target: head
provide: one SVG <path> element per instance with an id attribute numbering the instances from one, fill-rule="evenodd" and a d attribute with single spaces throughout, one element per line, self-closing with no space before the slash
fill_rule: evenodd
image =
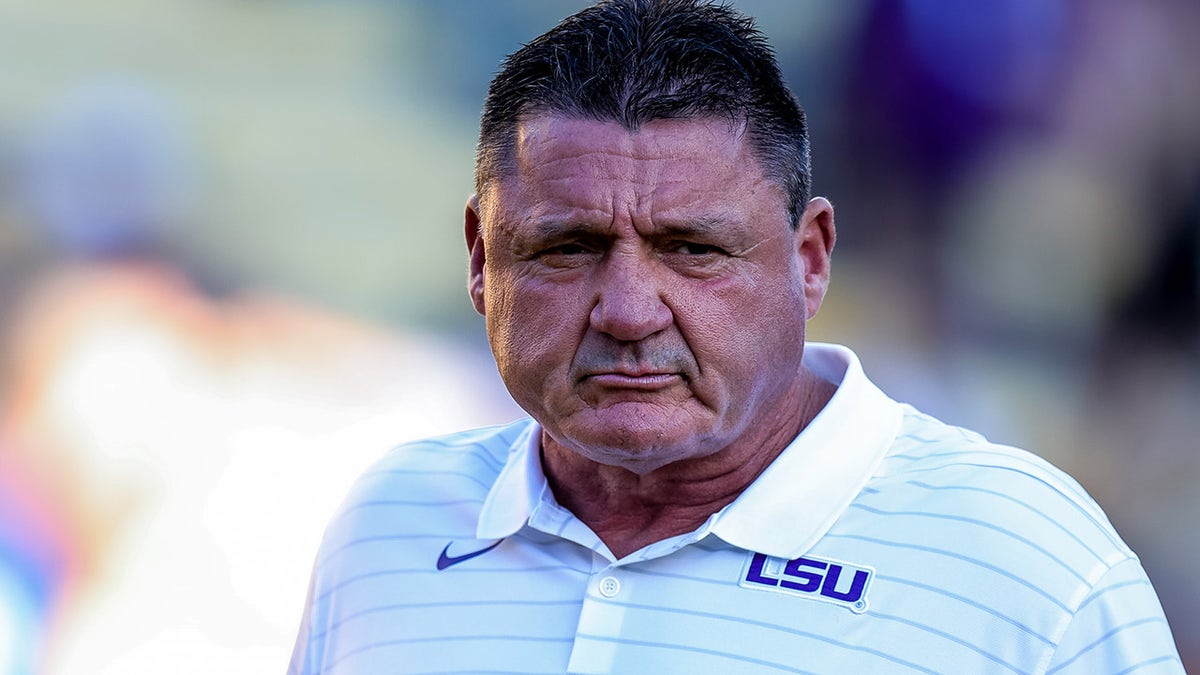
<path id="1" fill-rule="evenodd" d="M 514 148 L 519 121 L 538 115 L 617 122 L 630 132 L 655 119 L 724 118 L 745 128 L 747 140 L 763 170 L 786 193 L 788 213 L 794 227 L 810 196 L 809 144 L 804 112 L 785 84 L 773 52 L 752 21 L 728 7 L 695 0 L 608 0 L 575 14 L 508 57 L 491 83 L 482 114 L 476 160 L 476 193 L 486 207 L 489 186 L 512 173 Z"/>
<path id="2" fill-rule="evenodd" d="M 755 447 L 767 436 L 789 439 L 797 430 L 807 383 L 801 360 L 805 321 L 817 310 L 824 295 L 834 234 L 831 206 L 823 199 L 808 200 L 807 144 L 802 116 L 760 34 L 728 8 L 674 0 L 619 0 L 584 10 L 510 57 L 493 83 L 484 114 L 477 167 L 478 193 L 467 205 L 466 234 L 471 256 L 470 296 L 483 316 L 501 374 L 515 400 L 541 423 L 550 441 L 592 460 L 644 474 L 674 462 L 704 458 L 739 444 Z"/>

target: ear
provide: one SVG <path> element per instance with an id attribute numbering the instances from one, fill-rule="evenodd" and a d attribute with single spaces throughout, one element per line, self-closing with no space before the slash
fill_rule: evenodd
<path id="1" fill-rule="evenodd" d="M 797 239 L 798 253 L 803 266 L 803 276 L 808 318 L 813 317 L 820 308 L 828 286 L 830 272 L 831 256 L 836 240 L 836 231 L 832 204 L 824 197 L 816 197 L 809 201 L 798 225 Z"/>
<path id="2" fill-rule="evenodd" d="M 478 195 L 471 195 L 466 203 L 464 230 L 469 257 L 468 291 L 475 309 L 480 315 L 485 315 L 484 272 L 485 266 L 485 249 L 481 232 L 481 221 Z"/>

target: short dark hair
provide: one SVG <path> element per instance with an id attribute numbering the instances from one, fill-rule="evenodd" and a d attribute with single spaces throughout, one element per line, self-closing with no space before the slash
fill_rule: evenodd
<path id="1" fill-rule="evenodd" d="M 694 0 L 606 0 L 574 14 L 507 57 L 491 83 L 482 113 L 476 159 L 476 192 L 482 197 L 488 183 L 511 172 L 517 125 L 530 115 L 553 114 L 574 118 L 618 122 L 632 132 L 650 120 L 672 118 L 726 117 L 734 124 L 743 123 L 752 147 L 766 175 L 784 188 L 792 227 L 796 226 L 811 192 L 809 145 L 804 112 L 784 82 L 773 51 L 751 20 L 726 5 Z"/>

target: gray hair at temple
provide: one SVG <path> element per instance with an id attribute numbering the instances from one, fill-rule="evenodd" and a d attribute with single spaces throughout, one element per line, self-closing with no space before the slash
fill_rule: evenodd
<path id="1" fill-rule="evenodd" d="M 726 5 L 694 0 L 606 0 L 573 15 L 506 58 L 489 88 L 482 114 L 476 160 L 476 191 L 483 201 L 488 184 L 511 173 L 517 125 L 529 116 L 550 114 L 579 119 L 618 122 L 632 132 L 650 120 L 725 117 L 734 125 L 742 125 L 765 174 L 784 189 L 791 225 L 796 228 L 811 191 L 809 143 L 803 110 L 785 84 L 773 51 L 752 21 Z"/>

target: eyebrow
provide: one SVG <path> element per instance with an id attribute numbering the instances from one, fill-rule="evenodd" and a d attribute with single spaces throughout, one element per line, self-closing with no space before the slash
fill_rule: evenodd
<path id="1" fill-rule="evenodd" d="M 685 220 L 667 219 L 656 221 L 653 234 L 657 236 L 686 235 L 707 235 L 729 230 L 732 224 L 726 219 L 715 216 L 704 216 Z M 585 236 L 611 235 L 612 229 L 609 224 L 590 223 L 586 221 L 568 221 L 550 219 L 534 223 L 534 230 L 537 236 L 542 238 L 587 235 Z"/>
<path id="2" fill-rule="evenodd" d="M 660 221 L 656 228 L 662 235 L 709 235 L 729 230 L 730 224 L 727 220 L 713 216 L 704 216 L 681 221 L 670 220 Z"/>
<path id="3" fill-rule="evenodd" d="M 592 224 L 582 221 L 545 220 L 540 222 L 534 222 L 534 228 L 535 236 L 543 239 L 576 236 L 582 235 L 593 236 L 611 234 L 611 227 L 607 225 Z"/>
<path id="4" fill-rule="evenodd" d="M 596 241 L 615 236 L 610 225 L 591 224 L 586 221 L 548 218 L 533 221 L 529 230 L 516 229 L 510 232 L 510 241 L 514 251 L 528 254 L 545 246 L 569 241 L 582 240 Z"/>

